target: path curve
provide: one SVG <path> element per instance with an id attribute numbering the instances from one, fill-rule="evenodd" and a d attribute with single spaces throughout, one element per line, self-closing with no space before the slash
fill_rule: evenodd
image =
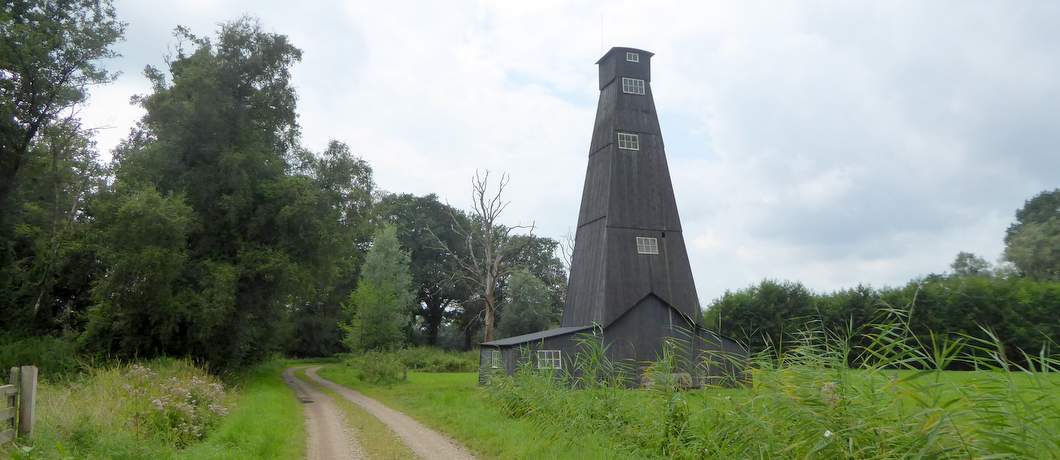
<path id="1" fill-rule="evenodd" d="M 365 458 L 363 451 L 348 428 L 342 411 L 331 397 L 298 378 L 292 373 L 301 367 L 292 367 L 284 370 L 283 377 L 287 385 L 291 387 L 304 406 L 305 426 L 307 434 L 307 446 L 306 459 L 311 460 L 359 460 Z"/>
<path id="2" fill-rule="evenodd" d="M 385 424 L 419 457 L 425 459 L 456 460 L 471 459 L 475 458 L 469 451 L 450 438 L 421 424 L 407 415 L 392 409 L 371 398 L 351 389 L 318 376 L 317 372 L 321 366 L 314 366 L 306 370 L 306 375 L 315 382 L 330 389 L 344 398 L 360 406 Z"/>

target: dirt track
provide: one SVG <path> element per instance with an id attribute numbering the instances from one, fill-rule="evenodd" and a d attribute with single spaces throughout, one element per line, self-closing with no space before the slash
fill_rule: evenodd
<path id="1" fill-rule="evenodd" d="M 457 460 L 462 459 L 474 459 L 470 452 L 448 437 L 428 428 L 411 418 L 353 390 L 320 377 L 316 373 L 321 367 L 317 366 L 306 369 L 306 375 L 315 382 L 330 389 L 344 398 L 360 406 L 366 411 L 377 418 L 390 428 L 418 457 L 425 459 Z"/>
<path id="2" fill-rule="evenodd" d="M 305 408 L 307 439 L 307 447 L 306 458 L 310 460 L 355 459 L 365 458 L 362 450 L 346 424 L 343 412 L 332 398 L 309 384 L 295 377 L 292 373 L 298 368 L 287 368 L 283 375 L 284 380 L 295 392 Z"/>

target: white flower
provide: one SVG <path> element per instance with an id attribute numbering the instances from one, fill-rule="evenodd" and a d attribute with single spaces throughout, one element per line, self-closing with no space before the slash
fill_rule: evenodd
<path id="1" fill-rule="evenodd" d="M 825 430 L 824 434 L 823 434 L 825 438 L 829 438 L 833 436 L 833 432 L 832 432 L 829 430 Z"/>

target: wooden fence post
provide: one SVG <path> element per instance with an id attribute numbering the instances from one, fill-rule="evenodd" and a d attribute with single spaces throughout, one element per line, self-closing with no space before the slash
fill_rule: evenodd
<path id="1" fill-rule="evenodd" d="M 0 445 L 12 441 L 16 437 L 17 421 L 18 368 L 11 368 L 9 384 L 0 383 Z"/>
<path id="2" fill-rule="evenodd" d="M 37 382 L 38 370 L 36 366 L 22 366 L 19 371 L 19 400 L 18 409 L 19 413 L 18 422 L 18 437 L 27 438 L 31 436 L 33 431 L 35 420 L 35 398 L 37 387 Z"/>

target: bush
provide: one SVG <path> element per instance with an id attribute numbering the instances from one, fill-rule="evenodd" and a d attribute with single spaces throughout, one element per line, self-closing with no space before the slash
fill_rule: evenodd
<path id="1" fill-rule="evenodd" d="M 148 367 L 134 364 L 123 374 L 128 383 L 122 385 L 133 397 L 141 400 L 150 398 L 150 409 L 139 409 L 134 416 L 148 428 L 151 434 L 181 448 L 202 439 L 207 431 L 229 412 L 224 400 L 225 394 L 223 385 L 204 374 L 200 375 L 196 373 L 163 377 Z"/>
<path id="2" fill-rule="evenodd" d="M 415 347 L 401 350 L 397 352 L 400 360 L 408 369 L 423 372 L 475 372 L 478 368 L 478 352 L 474 351 L 462 352 L 453 352 L 431 347 Z"/>
<path id="3" fill-rule="evenodd" d="M 387 385 L 405 381 L 407 370 L 422 372 L 475 372 L 478 367 L 478 352 L 452 352 L 430 347 L 416 347 L 388 352 L 370 352 L 346 355 L 344 363 L 355 370 L 354 375 L 360 380 L 368 383 Z"/>
<path id="4" fill-rule="evenodd" d="M 7 370 L 14 366 L 33 365 L 38 367 L 40 379 L 50 381 L 56 381 L 76 374 L 80 368 L 77 356 L 75 343 L 71 340 L 50 336 L 40 336 L 20 339 L 6 339 L 0 338 L 0 370 L 1 380 L 6 380 Z"/>
<path id="5" fill-rule="evenodd" d="M 345 362 L 347 366 L 352 367 L 355 371 L 355 376 L 360 380 L 368 383 L 380 385 L 388 385 L 405 381 L 407 369 L 395 352 L 366 352 L 365 353 L 348 357 Z"/>

